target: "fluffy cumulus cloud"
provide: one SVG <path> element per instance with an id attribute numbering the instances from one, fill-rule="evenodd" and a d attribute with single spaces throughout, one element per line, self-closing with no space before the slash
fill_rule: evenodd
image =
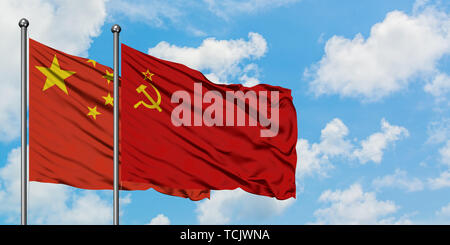
<path id="1" fill-rule="evenodd" d="M 87 55 L 87 51 L 90 45 L 92 38 L 100 34 L 100 29 L 104 22 L 106 16 L 105 3 L 106 0 L 93 1 L 89 0 L 75 1 L 65 0 L 58 1 L 44 0 L 29 0 L 23 1 L 5 0 L 0 2 L 0 8 L 3 12 L 0 16 L 0 26 L 2 26 L 2 37 L 0 40 L 0 53 L 3 54 L 0 58 L 0 71 L 2 75 L 0 95 L 0 126 L 0 141 L 7 141 L 12 140 L 19 136 L 20 122 L 19 116 L 20 108 L 20 30 L 18 26 L 18 22 L 22 17 L 26 17 L 30 21 L 29 32 L 30 37 L 60 50 L 76 55 Z"/>
<path id="2" fill-rule="evenodd" d="M 348 136 L 349 131 L 345 124 L 339 119 L 335 118 L 325 126 L 325 127 L 321 132 L 321 140 L 320 144 L 321 150 L 325 155 L 330 156 L 335 156 L 339 155 L 346 154 L 351 150 L 352 146 L 351 142 L 347 139 L 344 139 Z"/>
<path id="3" fill-rule="evenodd" d="M 447 140 L 446 144 L 443 147 L 439 149 L 440 157 L 440 161 L 444 164 L 448 165 L 450 168 L 450 140 Z"/>
<path id="4" fill-rule="evenodd" d="M 393 11 L 388 13 L 383 21 L 374 25 L 370 31 L 370 35 L 365 39 L 362 34 L 357 34 L 352 40 L 341 36 L 334 36 L 326 42 L 324 55 L 320 61 L 305 71 L 305 76 L 310 80 L 310 89 L 315 95 L 332 94 L 338 94 L 344 97 L 354 97 L 361 98 L 365 101 L 374 101 L 407 87 L 410 82 L 417 76 L 437 76 L 430 84 L 425 87 L 426 91 L 438 95 L 444 92 L 442 88 L 448 89 L 447 75 L 438 75 L 437 66 L 438 61 L 445 55 L 450 53 L 450 16 L 430 6 L 416 5 L 414 13 L 410 15 L 399 11 Z"/>
<path id="5" fill-rule="evenodd" d="M 394 173 L 395 174 L 388 175 L 381 177 L 379 177 L 373 180 L 372 185 L 377 189 L 385 188 L 388 187 L 399 188 L 405 190 L 409 192 L 420 191 L 424 189 L 424 183 L 418 178 L 414 178 L 408 177 L 408 175 L 406 171 L 398 169 L 396 169 Z"/>
<path id="6" fill-rule="evenodd" d="M 160 58 L 176 62 L 182 63 L 194 69 L 200 70 L 205 73 L 208 78 L 213 82 L 220 83 L 226 83 L 233 79 L 238 79 L 241 83 L 249 82 L 252 84 L 259 83 L 256 76 L 258 72 L 257 64 L 247 62 L 250 60 L 256 60 L 262 57 L 267 51 L 267 43 L 263 36 L 257 33 L 248 33 L 248 40 L 241 39 L 233 40 L 217 40 L 214 38 L 208 38 L 203 41 L 199 47 L 181 47 L 170 44 L 164 41 L 159 43 L 154 47 L 149 49 L 149 54 L 153 55 Z"/>
<path id="7" fill-rule="evenodd" d="M 168 217 L 162 214 L 159 214 L 151 220 L 149 224 L 150 225 L 170 225 L 170 221 Z"/>
<path id="8" fill-rule="evenodd" d="M 196 211 L 199 224 L 224 224 L 237 223 L 241 220 L 245 219 L 246 222 L 253 221 L 257 223 L 261 222 L 273 216 L 281 214 L 284 211 L 296 200 L 292 198 L 285 200 L 279 200 L 272 198 L 250 194 L 240 189 L 211 192 L 211 199 L 198 202 Z"/>
<path id="9" fill-rule="evenodd" d="M 320 146 L 320 143 L 316 143 L 310 144 L 307 140 L 303 139 L 299 139 L 297 142 L 296 149 L 298 158 L 297 163 L 296 174 L 296 178 L 301 179 L 306 176 L 310 176 L 316 174 L 320 176 L 326 177 L 329 170 L 333 169 L 334 165 L 328 160 L 328 156 L 322 153 Z"/>
<path id="10" fill-rule="evenodd" d="M 431 94 L 440 100 L 444 100 L 446 95 L 450 92 L 450 77 L 446 74 L 442 73 L 440 73 L 434 77 L 431 82 L 426 84 L 424 88 L 425 91 Z"/>
<path id="11" fill-rule="evenodd" d="M 376 163 L 380 163 L 382 159 L 383 152 L 391 142 L 394 142 L 402 138 L 409 136 L 409 133 L 407 129 L 399 126 L 391 125 L 383 118 L 381 121 L 381 132 L 373 134 L 366 139 L 361 142 L 361 148 L 354 151 L 353 154 L 354 157 L 358 158 L 361 163 L 365 163 L 369 161 L 372 161 Z"/>
<path id="12" fill-rule="evenodd" d="M 339 119 L 335 118 L 327 124 L 321 132 L 320 142 L 311 144 L 305 139 L 300 139 L 297 143 L 297 152 L 299 157 L 297 167 L 297 178 L 303 178 L 304 176 L 317 174 L 321 176 L 327 176 L 327 172 L 334 167 L 330 159 L 339 157 L 349 160 L 358 160 L 362 165 L 368 162 L 381 163 L 384 152 L 391 144 L 405 137 L 409 134 L 406 128 L 389 124 L 385 119 L 381 119 L 381 131 L 375 133 L 360 141 L 358 147 L 358 142 L 355 144 L 348 139 L 349 130 L 345 124 Z"/>
<path id="13" fill-rule="evenodd" d="M 449 218 L 450 218 L 450 203 L 448 204 L 447 205 L 442 207 L 441 209 L 436 212 L 436 215 L 439 216 L 443 216 Z"/>
<path id="14" fill-rule="evenodd" d="M 435 178 L 429 178 L 428 181 L 429 187 L 432 189 L 437 189 L 446 188 L 450 187 L 450 170 L 446 170 L 448 171 L 441 172 L 440 176 L 439 176 Z"/>
<path id="15" fill-rule="evenodd" d="M 235 16 L 237 14 L 250 13 L 254 13 L 268 9 L 287 5 L 295 2 L 299 2 L 299 0 L 250 0 L 246 1 L 234 0 L 203 0 L 204 3 L 206 3 L 210 11 L 214 13 L 218 16 L 228 20 L 231 16 Z"/>
<path id="16" fill-rule="evenodd" d="M 112 200 L 111 196 L 98 191 L 76 191 L 72 188 L 64 185 L 31 182 L 29 188 L 29 223 L 34 224 L 111 224 L 112 220 Z M 19 223 L 20 211 L 20 148 L 16 148 L 11 151 L 4 167 L 0 169 L 0 216 L 5 217 L 5 222 L 15 224 Z M 125 205 L 130 202 L 130 197 L 126 196 L 126 200 L 121 200 L 121 204 Z"/>
<path id="17" fill-rule="evenodd" d="M 327 124 L 321 132 L 320 142 L 311 144 L 305 139 L 299 139 L 296 146 L 297 153 L 299 157 L 298 160 L 296 177 L 299 178 L 309 175 L 317 174 L 321 176 L 327 176 L 327 172 L 334 167 L 329 160 L 332 156 L 339 156 L 348 155 L 353 146 L 349 140 L 345 139 L 348 134 L 349 130 L 341 120 L 337 118 L 335 118 Z"/>
<path id="18" fill-rule="evenodd" d="M 402 224 L 409 224 L 412 222 L 406 218 L 396 218 L 391 215 L 395 214 L 400 208 L 392 201 L 387 200 L 387 201 L 378 200 L 375 193 L 371 192 L 364 192 L 360 184 L 353 184 L 348 189 L 342 190 L 327 190 L 322 193 L 319 199 L 320 204 L 321 203 L 327 204 L 329 206 L 318 209 L 313 213 L 316 218 L 315 223 L 320 224 Z"/>

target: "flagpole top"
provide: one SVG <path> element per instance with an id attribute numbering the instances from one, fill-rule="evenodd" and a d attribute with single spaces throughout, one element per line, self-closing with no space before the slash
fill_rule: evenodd
<path id="1" fill-rule="evenodd" d="M 25 28 L 29 26 L 29 21 L 25 18 L 21 18 L 23 19 L 20 19 L 19 23 L 19 27 L 25 27 Z"/>
<path id="2" fill-rule="evenodd" d="M 120 33 L 121 29 L 121 27 L 117 24 L 116 24 L 112 26 L 111 31 L 111 32 L 116 33 Z"/>

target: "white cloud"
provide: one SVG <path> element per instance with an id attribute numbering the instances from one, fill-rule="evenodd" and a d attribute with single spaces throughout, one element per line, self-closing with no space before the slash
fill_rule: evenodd
<path id="1" fill-rule="evenodd" d="M 450 140 L 447 140 L 446 145 L 439 149 L 440 157 L 440 161 L 445 164 L 449 166 L 450 168 Z"/>
<path id="2" fill-rule="evenodd" d="M 429 136 L 426 143 L 440 144 L 445 143 L 439 150 L 439 162 L 450 167 L 450 139 L 449 141 L 450 133 L 450 118 L 444 118 L 438 121 L 432 122 L 428 125 L 428 134 Z M 450 187 L 450 170 L 447 170 L 440 173 L 440 176 L 433 178 L 428 178 L 428 184 L 431 189 L 438 189 L 448 187 Z"/>
<path id="3" fill-rule="evenodd" d="M 104 197 L 101 191 L 75 191 L 75 189 L 64 185 L 33 182 L 29 182 L 29 201 L 28 212 L 30 224 L 112 224 L 112 200 L 110 196 Z M 4 216 L 7 223 L 18 223 L 20 214 L 20 148 L 16 148 L 9 153 L 7 161 L 3 168 L 0 169 L 0 215 Z M 122 200 L 123 207 L 130 202 L 130 196 L 125 196 L 126 200 Z"/>
<path id="4" fill-rule="evenodd" d="M 361 149 L 357 149 L 353 152 L 353 156 L 359 159 L 360 162 L 364 164 L 369 161 L 372 161 L 376 163 L 380 163 L 383 156 L 383 152 L 389 144 L 409 135 L 409 133 L 407 129 L 403 127 L 390 125 L 384 118 L 381 121 L 381 127 L 382 131 L 371 135 L 366 139 L 361 142 Z"/>
<path id="5" fill-rule="evenodd" d="M 372 185 L 377 189 L 388 187 L 397 188 L 403 189 L 409 192 L 420 191 L 424 189 L 424 185 L 422 181 L 420 179 L 416 178 L 408 178 L 407 173 L 408 172 L 398 169 L 396 169 L 394 174 L 390 175 L 387 175 L 383 177 L 379 177 L 373 180 Z"/>
<path id="6" fill-rule="evenodd" d="M 450 187 L 450 170 L 446 170 L 446 171 L 441 172 L 439 176 L 435 178 L 428 178 L 428 183 L 429 187 L 433 190 L 437 189 L 446 188 Z M 439 149 L 440 158 L 440 162 L 450 167 L 450 140 L 447 140 L 445 145 Z"/>
<path id="7" fill-rule="evenodd" d="M 247 87 L 251 87 L 256 85 L 260 83 L 260 82 L 257 77 L 259 77 L 259 72 L 260 74 L 259 68 L 256 64 L 252 63 L 246 65 L 243 70 L 242 72 L 243 76 L 242 74 L 238 79 L 243 85 Z"/>
<path id="8" fill-rule="evenodd" d="M 328 207 L 317 209 L 314 213 L 317 224 L 384 224 L 408 224 L 412 222 L 407 219 L 403 218 L 398 219 L 388 216 L 397 212 L 399 208 L 393 201 L 383 201 L 377 200 L 375 193 L 371 192 L 364 192 L 360 184 L 354 184 L 345 190 L 337 190 L 335 191 L 327 190 L 320 195 L 319 202 L 329 204 Z"/>
<path id="9" fill-rule="evenodd" d="M 163 28 L 171 28 L 184 29 L 188 34 L 199 37 L 207 36 L 207 33 L 192 24 L 192 16 L 208 16 L 209 19 L 214 18 L 210 13 L 224 20 L 230 20 L 231 17 L 242 15 L 254 14 L 263 11 L 287 5 L 287 4 L 300 1 L 301 0 L 248 0 L 244 1 L 228 0 L 222 0 L 218 1 L 212 0 L 196 1 L 174 0 L 169 1 L 163 0 L 110 0 L 107 9 L 109 14 L 110 21 L 114 21 L 123 17 L 135 22 L 140 22 L 154 27 Z M 217 25 L 213 28 L 217 31 Z"/>
<path id="10" fill-rule="evenodd" d="M 441 73 L 439 73 L 439 74 L 435 76 L 431 82 L 426 84 L 424 88 L 425 91 L 442 100 L 444 99 L 444 96 L 450 92 L 450 78 L 447 74 Z"/>
<path id="11" fill-rule="evenodd" d="M 384 118 L 381 121 L 381 132 L 377 132 L 371 135 L 364 140 L 360 141 L 360 147 L 358 147 L 347 138 L 349 131 L 346 125 L 340 119 L 336 118 L 327 124 L 321 132 L 320 142 L 311 144 L 305 139 L 299 139 L 297 143 L 298 162 L 297 167 L 297 178 L 303 178 L 304 176 L 317 174 L 320 176 L 327 176 L 327 172 L 335 167 L 331 162 L 332 158 L 340 157 L 350 160 L 357 159 L 362 165 L 370 161 L 376 163 L 380 163 L 384 152 L 390 144 L 408 135 L 408 131 L 406 128 L 389 124 Z"/>
<path id="12" fill-rule="evenodd" d="M 3 141 L 4 142 L 12 140 L 19 136 L 20 132 L 20 87 L 9 82 L 14 75 L 5 73 L 5 77 L 11 77 L 7 80 L 3 80 L 0 84 L 3 87 L 0 91 L 0 98 L 2 98 L 0 101 L 0 142 Z M 16 79 L 17 84 L 21 83 L 20 82 L 18 75 Z M 15 70 L 19 72 L 18 66 Z M 0 71 L 4 72 L 1 67 Z"/>
<path id="13" fill-rule="evenodd" d="M 303 139 L 299 139 L 297 142 L 296 148 L 298 159 L 297 161 L 296 176 L 297 179 L 301 179 L 307 176 L 311 176 L 315 174 L 320 176 L 327 177 L 328 171 L 334 168 L 334 167 L 328 159 L 328 157 L 321 152 L 320 144 L 314 143 L 310 145 L 307 140 Z"/>
<path id="14" fill-rule="evenodd" d="M 442 172 L 439 177 L 433 178 L 429 178 L 428 181 L 429 187 L 434 190 L 435 189 L 439 189 L 447 187 L 450 187 L 450 170 L 448 170 L 443 172 Z"/>
<path id="15" fill-rule="evenodd" d="M 427 143 L 442 143 L 446 141 L 450 138 L 450 118 L 444 118 L 440 120 L 432 122 L 428 125 L 428 129 L 427 130 L 428 136 Z"/>
<path id="16" fill-rule="evenodd" d="M 321 142 L 309 144 L 307 140 L 303 139 L 298 140 L 296 148 L 298 156 L 297 172 L 296 175 L 300 179 L 308 175 L 318 174 L 320 176 L 327 176 L 327 172 L 334 167 L 328 159 L 335 156 L 344 156 L 348 154 L 353 147 L 350 142 L 345 138 L 348 134 L 348 129 L 340 119 L 336 118 L 326 124 L 324 129 L 321 130 Z"/>
<path id="17" fill-rule="evenodd" d="M 239 189 L 233 190 L 224 190 L 211 192 L 211 198 L 197 203 L 197 218 L 200 224 L 226 224 L 235 223 L 243 219 L 255 220 L 259 222 L 276 215 L 280 214 L 296 200 L 292 198 L 285 200 L 278 200 L 273 198 L 251 194 Z"/>
<path id="18" fill-rule="evenodd" d="M 249 0 L 245 1 L 235 0 L 203 0 L 208 6 L 209 10 L 214 13 L 218 16 L 228 20 L 232 16 L 239 14 L 246 13 L 246 14 L 250 13 L 254 13 L 265 10 L 278 7 L 287 5 L 291 3 L 297 2 L 300 0 Z"/>
<path id="19" fill-rule="evenodd" d="M 162 214 L 159 214 L 151 220 L 149 224 L 150 225 L 170 225 L 170 221 L 168 217 Z"/>
<path id="20" fill-rule="evenodd" d="M 5 55 L 0 56 L 0 72 L 2 75 L 0 95 L 0 134 L 0 141 L 9 141 L 14 139 L 19 136 L 20 122 L 20 30 L 17 22 L 24 16 L 30 21 L 29 32 L 30 37 L 62 51 L 77 55 L 87 55 L 87 51 L 92 41 L 92 38 L 100 34 L 100 29 L 104 22 L 106 16 L 105 5 L 105 1 L 92 1 L 88 0 L 78 1 L 63 0 L 61 1 L 38 0 L 17 1 L 13 0 L 0 1 L 0 8 L 3 12 L 0 16 L 0 26 L 2 26 L 2 37 L 0 40 L 0 53 Z"/>
<path id="21" fill-rule="evenodd" d="M 71 204 L 66 206 L 62 206 L 57 209 L 40 208 L 39 213 L 34 215 L 36 217 L 43 218 L 43 224 L 111 224 L 112 220 L 112 212 L 111 201 L 103 199 L 95 193 L 87 191 L 80 195 L 71 194 L 71 198 L 64 202 L 71 202 Z M 53 196 L 51 196 L 46 200 L 45 204 L 48 205 L 49 200 L 52 200 Z M 48 186 L 41 189 L 48 192 Z M 43 215 L 42 211 L 47 212 L 46 217 Z M 33 202 L 32 198 L 29 202 Z M 38 212 L 36 208 L 36 212 Z"/>
<path id="22" fill-rule="evenodd" d="M 250 77 L 246 74 L 245 74 L 240 77 L 239 76 L 239 80 L 243 83 L 243 86 L 248 87 L 252 87 L 259 84 L 261 82 L 255 77 Z"/>
<path id="23" fill-rule="evenodd" d="M 249 76 L 250 72 L 256 72 L 257 68 L 256 64 L 252 64 L 242 67 L 241 63 L 247 60 L 255 60 L 261 58 L 267 51 L 267 42 L 259 33 L 248 33 L 248 41 L 242 39 L 232 40 L 217 40 L 214 38 L 208 38 L 204 40 L 200 46 L 196 48 L 190 47 L 179 47 L 168 43 L 164 41 L 159 43 L 154 47 L 149 49 L 149 54 L 153 55 L 160 58 L 176 62 L 182 63 L 194 69 L 200 70 L 205 73 L 208 78 L 213 82 L 220 83 L 228 83 L 230 79 L 241 78 L 240 80 L 243 82 L 249 81 L 253 83 L 256 81 L 253 76 Z"/>
<path id="24" fill-rule="evenodd" d="M 426 7 L 429 2 L 429 0 L 416 0 L 413 6 L 413 13 L 417 13 L 425 8 L 426 8 Z"/>
<path id="25" fill-rule="evenodd" d="M 182 5 L 186 5 L 188 3 L 181 1 L 175 1 L 167 2 L 169 1 L 147 0 L 135 0 L 131 1 L 117 0 L 111 0 L 108 5 L 108 12 L 115 18 L 119 17 L 124 16 L 132 21 L 136 21 L 143 22 L 149 25 L 159 27 L 165 26 L 164 25 L 165 20 L 169 20 L 171 22 L 176 22 L 181 17 L 185 14 L 183 10 Z"/>
<path id="26" fill-rule="evenodd" d="M 437 216 L 441 216 L 450 217 L 450 203 L 448 204 L 445 206 L 444 206 L 438 211 L 436 213 Z"/>
<path id="27" fill-rule="evenodd" d="M 334 156 L 346 154 L 351 150 L 352 146 L 350 141 L 344 138 L 348 135 L 349 131 L 345 124 L 339 119 L 336 118 L 329 122 L 326 126 L 321 132 L 321 140 L 320 145 L 321 151 L 325 154 L 329 156 Z"/>
<path id="28" fill-rule="evenodd" d="M 383 21 L 372 26 L 369 37 L 366 39 L 359 33 L 352 40 L 341 36 L 334 36 L 328 40 L 325 46 L 325 54 L 319 62 L 310 68 L 305 70 L 305 76 L 311 78 L 310 89 L 315 95 L 332 94 L 339 94 L 344 97 L 352 97 L 361 98 L 365 101 L 375 101 L 407 87 L 414 77 L 420 75 L 432 75 L 436 73 L 436 64 L 443 56 L 450 53 L 450 17 L 445 13 L 428 6 L 424 8 L 417 7 L 417 11 L 411 15 L 398 11 L 389 12 Z M 429 84 L 429 91 L 434 86 Z"/>

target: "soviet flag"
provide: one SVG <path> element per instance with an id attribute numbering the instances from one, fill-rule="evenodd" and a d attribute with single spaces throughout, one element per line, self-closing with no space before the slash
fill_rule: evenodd
<path id="1" fill-rule="evenodd" d="M 112 69 L 93 60 L 78 57 L 61 52 L 30 39 L 29 74 L 29 170 L 29 180 L 34 181 L 64 184 L 84 189 L 113 189 L 113 108 L 114 102 Z M 189 190 L 148 183 L 138 183 L 131 181 L 125 181 L 120 178 L 120 190 L 143 190 L 151 188 L 166 194 L 190 198 L 195 201 L 209 196 L 209 190 L 205 189 L 197 190 Z"/>
<path id="2" fill-rule="evenodd" d="M 201 73 L 184 65 L 157 58 L 122 44 L 122 84 L 120 93 L 121 127 L 121 150 L 123 161 L 121 168 L 123 180 L 144 183 L 151 183 L 176 188 L 222 190 L 240 188 L 251 193 L 284 199 L 296 196 L 295 182 L 297 129 L 297 120 L 290 90 L 282 87 L 260 84 L 253 87 L 245 87 L 239 84 L 213 84 Z"/>

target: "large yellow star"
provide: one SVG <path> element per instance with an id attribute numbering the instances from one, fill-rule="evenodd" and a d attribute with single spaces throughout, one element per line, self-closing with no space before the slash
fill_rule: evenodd
<path id="1" fill-rule="evenodd" d="M 96 106 L 92 108 L 88 107 L 89 111 L 90 112 L 86 115 L 91 116 L 92 116 L 94 120 L 96 120 L 96 116 L 100 114 L 101 114 L 101 113 L 97 111 L 97 106 Z"/>
<path id="2" fill-rule="evenodd" d="M 68 93 L 64 80 L 75 73 L 76 72 L 64 70 L 61 69 L 57 58 L 55 54 L 55 56 L 50 67 L 47 67 L 35 66 L 38 70 L 46 76 L 46 81 L 44 85 L 43 90 L 44 91 L 51 87 L 55 85 L 63 91 L 68 95 Z"/>
<path id="3" fill-rule="evenodd" d="M 106 75 L 103 76 L 103 78 L 107 79 L 107 82 L 109 85 L 110 81 L 113 81 L 114 77 L 113 76 L 113 72 L 110 73 L 107 69 L 106 71 L 105 69 Z"/>
<path id="4" fill-rule="evenodd" d="M 102 96 L 102 97 L 105 101 L 105 105 L 111 104 L 109 105 L 113 106 L 113 96 L 112 98 L 109 92 L 107 96 Z"/>
<path id="5" fill-rule="evenodd" d="M 154 74 L 149 72 L 149 70 L 148 68 L 146 72 L 142 72 L 142 73 L 144 76 L 144 80 L 148 78 L 151 82 L 152 81 L 152 77 Z"/>

